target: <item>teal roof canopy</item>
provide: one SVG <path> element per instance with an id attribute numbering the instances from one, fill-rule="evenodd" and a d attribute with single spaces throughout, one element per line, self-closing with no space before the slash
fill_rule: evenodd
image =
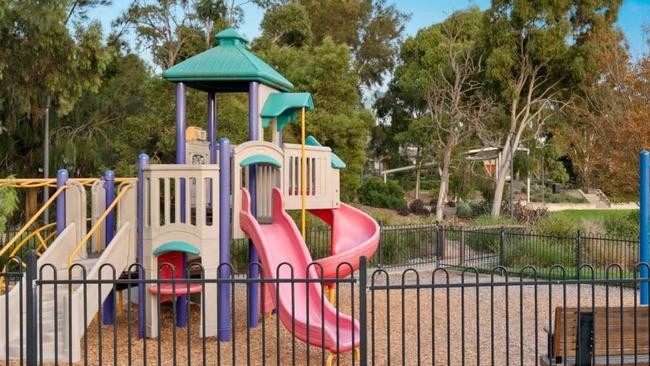
<path id="1" fill-rule="evenodd" d="M 286 124 L 296 119 L 299 111 L 303 108 L 310 110 L 314 110 L 314 104 L 310 93 L 303 92 L 299 93 L 276 93 L 270 94 L 263 107 L 261 112 L 262 122 L 264 128 L 268 127 L 273 119 L 276 118 L 278 131 L 282 130 Z"/>
<path id="2" fill-rule="evenodd" d="M 274 166 L 278 168 L 282 168 L 282 164 L 272 157 L 267 155 L 261 154 L 258 154 L 247 157 L 240 162 L 240 166 L 243 167 L 254 164 L 266 164 Z"/>
<path id="3" fill-rule="evenodd" d="M 161 245 L 153 251 L 153 255 L 156 256 L 169 252 L 177 251 L 186 253 L 191 254 L 197 255 L 200 253 L 199 249 L 194 246 L 193 245 L 183 241 L 172 241 Z"/>
<path id="4" fill-rule="evenodd" d="M 247 40 L 234 29 L 230 28 L 215 35 L 218 45 L 179 63 L 164 71 L 162 75 L 164 79 L 173 82 L 184 82 L 190 87 L 205 91 L 247 91 L 249 81 L 256 81 L 282 91 L 288 91 L 293 89 L 293 84 L 273 68 L 267 64 L 246 48 Z"/>
<path id="5" fill-rule="evenodd" d="M 347 166 L 344 161 L 333 152 L 331 154 L 331 167 L 335 169 L 345 169 Z M 305 138 L 305 145 L 310 146 L 322 146 L 322 145 L 314 136 L 310 135 Z"/>

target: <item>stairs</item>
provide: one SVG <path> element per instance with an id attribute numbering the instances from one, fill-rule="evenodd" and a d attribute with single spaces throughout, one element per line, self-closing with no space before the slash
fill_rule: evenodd
<path id="1" fill-rule="evenodd" d="M 66 338 L 70 325 L 68 321 L 69 311 L 66 300 L 81 285 L 75 285 L 61 284 L 59 285 L 43 285 L 37 290 L 37 318 L 39 322 L 37 333 L 39 345 L 37 349 L 39 356 L 43 355 L 44 361 L 58 359 L 67 361 L 69 350 Z M 26 349 L 25 331 L 23 331 L 22 341 L 20 332 L 13 332 L 9 338 L 9 354 L 17 356 L 21 354 L 25 355 Z M 73 263 L 84 265 L 87 274 L 96 264 L 98 257 L 77 260 Z M 73 271 L 71 279 L 76 280 L 82 279 L 83 273 L 80 268 Z M 23 307 L 23 323 L 27 318 L 26 311 Z M 67 268 L 59 268 L 59 273 L 67 271 Z M 87 314 L 90 319 L 96 314 Z"/>

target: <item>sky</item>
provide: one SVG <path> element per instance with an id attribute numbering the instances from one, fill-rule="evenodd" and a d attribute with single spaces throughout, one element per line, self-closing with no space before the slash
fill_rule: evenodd
<path id="1" fill-rule="evenodd" d="M 470 6 L 477 6 L 482 9 L 486 9 L 490 5 L 490 0 L 389 0 L 388 2 L 396 5 L 398 9 L 410 15 L 410 19 L 406 25 L 406 32 L 408 36 L 413 35 L 420 29 L 442 21 L 456 10 L 464 9 Z M 644 26 L 650 26 L 650 0 L 624 0 L 617 24 L 626 35 L 632 56 L 637 58 L 650 50 L 642 32 Z M 108 7 L 102 7 L 89 12 L 90 17 L 101 21 L 106 33 L 110 30 L 110 23 L 122 13 L 130 4 L 131 0 L 113 0 L 113 4 Z M 240 28 L 241 33 L 249 39 L 254 38 L 260 34 L 260 25 L 263 15 L 263 10 L 250 3 L 243 6 L 245 15 L 244 21 Z"/>

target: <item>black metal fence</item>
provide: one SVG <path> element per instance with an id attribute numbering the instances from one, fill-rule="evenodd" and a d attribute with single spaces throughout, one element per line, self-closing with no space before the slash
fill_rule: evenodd
<path id="1" fill-rule="evenodd" d="M 400 269 L 425 266 L 466 268 L 473 267 L 483 271 L 489 271 L 496 266 L 501 266 L 511 273 L 518 273 L 522 267 L 531 265 L 537 268 L 539 277 L 550 277 L 555 276 L 550 270 L 553 265 L 562 265 L 567 271 L 567 276 L 574 278 L 577 276 L 577 268 L 583 264 L 593 265 L 597 277 L 603 277 L 608 263 L 620 263 L 623 267 L 625 275 L 629 277 L 633 276 L 634 268 L 639 259 L 638 246 L 638 238 L 627 238 L 597 234 L 584 234 L 579 231 L 571 235 L 549 235 L 531 232 L 522 226 L 464 227 L 450 227 L 430 224 L 419 225 L 382 226 L 378 250 L 369 262 L 371 268 Z M 330 227 L 312 227 L 307 230 L 306 243 L 314 260 L 322 258 L 330 255 Z M 248 263 L 248 239 L 234 241 L 232 262 L 236 270 L 242 274 Z"/>
<path id="2" fill-rule="evenodd" d="M 189 365 L 193 364 L 270 365 L 355 365 L 355 347 L 361 365 L 399 365 L 444 364 L 448 365 L 615 364 L 648 364 L 650 360 L 650 308 L 641 304 L 638 288 L 649 281 L 627 276 L 621 265 L 608 265 L 601 279 L 591 265 L 581 265 L 580 277 L 572 279 L 570 269 L 559 265 L 552 268 L 554 280 L 540 278 L 535 268 L 530 266 L 513 276 L 502 266 L 485 273 L 471 267 L 459 271 L 445 268 L 396 271 L 381 269 L 369 271 L 366 259 L 361 258 L 359 272 L 352 277 L 331 279 L 303 278 L 291 274 L 305 272 L 287 265 L 280 279 L 254 279 L 241 276 L 213 279 L 201 276 L 188 279 L 139 279 L 135 276 L 118 276 L 109 265 L 105 267 L 106 279 L 88 280 L 81 267 L 73 269 L 78 275 L 69 275 L 48 265 L 36 268 L 36 256 L 29 256 L 26 270 L 0 274 L 0 304 L 14 307 L 2 314 L 1 335 L 13 334 L 0 344 L 0 359 L 6 364 L 74 364 L 74 341 L 67 336 L 78 324 L 73 323 L 73 313 L 87 324 L 77 344 L 80 348 L 78 365 Z M 196 295 L 184 304 L 157 302 L 156 319 L 160 327 L 148 338 L 137 338 L 138 324 L 148 313 L 138 315 L 135 288 L 139 285 L 150 287 L 170 285 L 176 290 L 188 287 L 199 284 L 205 294 L 208 287 L 229 286 L 228 299 L 231 306 L 229 340 L 221 342 L 207 334 L 205 313 L 219 310 L 208 305 L 204 295 Z M 285 298 L 273 315 L 261 315 L 256 327 L 248 327 L 248 287 L 254 284 L 271 286 L 271 298 Z M 101 286 L 111 288 L 114 297 L 123 292 L 124 304 L 113 311 L 114 324 L 101 324 L 103 298 L 88 295 Z M 84 295 L 82 304 L 74 310 L 65 299 L 80 288 Z M 174 320 L 182 305 L 187 310 L 189 321 L 186 327 L 178 327 Z M 328 298 L 325 283 L 336 288 L 335 295 Z M 266 291 L 261 291 L 261 303 L 265 303 Z"/>

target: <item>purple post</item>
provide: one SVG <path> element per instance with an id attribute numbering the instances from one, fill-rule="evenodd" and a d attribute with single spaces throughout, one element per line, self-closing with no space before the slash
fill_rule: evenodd
<path id="1" fill-rule="evenodd" d="M 208 108 L 207 113 L 208 127 L 207 131 L 208 139 L 210 154 L 210 164 L 217 164 L 217 155 L 216 134 L 217 128 L 216 124 L 217 120 L 216 111 L 216 101 L 214 92 L 208 92 Z"/>
<path id="2" fill-rule="evenodd" d="M 144 299 L 146 295 L 144 282 L 141 282 L 145 279 L 144 266 L 143 248 L 144 212 L 144 170 L 149 164 L 149 159 L 148 155 L 143 153 L 139 155 L 138 159 L 137 192 L 137 251 L 136 256 L 138 267 L 138 278 L 140 282 L 138 284 L 138 337 L 142 340 L 145 336 L 145 301 Z"/>
<path id="3" fill-rule="evenodd" d="M 105 209 L 107 209 L 114 201 L 115 176 L 113 171 L 107 170 L 104 175 L 105 203 Z M 111 292 L 104 302 L 103 306 L 102 319 L 104 325 L 112 325 L 114 321 L 115 298 Z M 115 208 L 108 213 L 105 222 L 105 229 L 104 248 L 106 249 L 112 240 L 114 235 L 115 219 Z"/>
<path id="4" fill-rule="evenodd" d="M 186 137 L 185 133 L 186 127 L 186 85 L 182 82 L 178 82 L 176 90 L 176 164 L 186 164 Z M 190 298 L 186 295 L 182 295 L 178 297 L 176 305 L 177 311 L 176 322 L 178 327 L 187 327 L 187 303 Z M 181 179 L 180 183 L 181 193 L 181 197 L 180 201 L 181 211 L 180 215 L 181 222 L 186 222 L 185 201 L 185 180 Z M 184 274 L 186 273 L 185 263 L 187 259 L 186 254 L 182 254 L 183 259 L 182 263 L 182 267 L 175 270 L 180 271 Z"/>
<path id="5" fill-rule="evenodd" d="M 186 85 L 182 82 L 176 83 L 176 164 L 184 164 L 186 159 L 186 118 Z"/>
<path id="6" fill-rule="evenodd" d="M 230 193 L 231 176 L 230 165 L 231 152 L 230 143 L 227 138 L 221 138 L 219 146 L 219 161 L 220 169 L 219 186 L 220 192 L 219 215 L 219 231 L 220 239 L 219 244 L 220 264 L 222 264 L 219 274 L 219 278 L 229 278 L 230 274 L 230 269 L 226 263 L 230 263 L 231 228 Z M 219 322 L 218 337 L 219 341 L 229 341 L 231 329 L 230 306 L 230 285 L 222 282 L 219 286 L 218 306 Z"/>
<path id="7" fill-rule="evenodd" d="M 64 191 L 57 197 L 56 202 L 56 230 L 57 236 L 62 233 L 66 226 L 66 192 Z M 66 184 L 68 180 L 68 171 L 65 169 L 59 169 L 56 176 L 57 190 Z"/>
<path id="8" fill-rule="evenodd" d="M 250 82 L 249 87 L 249 141 L 258 140 L 259 136 L 258 126 L 259 124 L 259 114 L 258 110 L 259 96 L 259 82 Z M 259 285 L 256 283 L 249 283 L 248 288 L 248 327 L 255 327 L 258 325 L 259 295 Z M 249 239 L 249 278 L 253 279 L 259 277 L 259 266 L 255 264 L 259 262 L 259 257 L 254 247 L 253 243 Z M 251 199 L 251 213 L 256 216 L 256 188 L 255 165 L 249 165 L 249 188 Z"/>

